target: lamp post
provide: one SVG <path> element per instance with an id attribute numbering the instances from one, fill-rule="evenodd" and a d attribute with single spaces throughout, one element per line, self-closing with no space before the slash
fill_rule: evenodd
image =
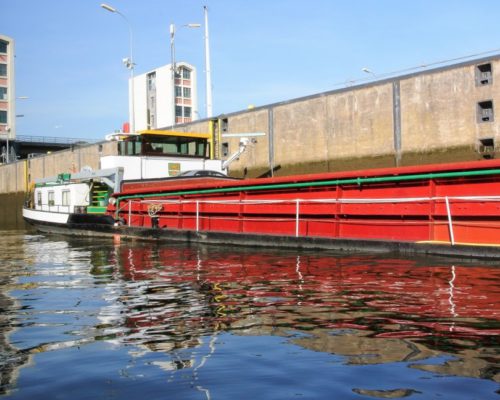
<path id="1" fill-rule="evenodd" d="M 365 67 L 361 69 L 363 70 L 362 71 L 368 74 L 371 74 L 375 79 L 376 77 L 376 76 L 374 72 L 370 69 L 366 67 Z"/>
<path id="2" fill-rule="evenodd" d="M 204 5 L 204 12 L 205 34 L 205 61 L 206 83 L 206 117 L 208 118 L 212 117 L 212 89 L 211 78 L 210 57 L 209 40 L 208 17 L 208 7 Z"/>
<path id="3" fill-rule="evenodd" d="M 127 69 L 129 69 L 130 73 L 130 80 L 131 84 L 130 89 L 130 98 L 131 104 L 129 109 L 130 117 L 130 133 L 135 133 L 135 95 L 134 70 L 135 64 L 133 58 L 133 36 L 131 23 L 125 15 L 115 8 L 107 4 L 104 3 L 100 5 L 104 9 L 108 11 L 119 15 L 126 21 L 129 31 L 129 57 L 125 58 L 122 60 Z"/>
<path id="4" fill-rule="evenodd" d="M 15 120 L 13 125 L 11 125 L 7 126 L 6 131 L 6 137 L 5 135 L 6 141 L 6 145 L 5 150 L 4 161 L 6 164 L 10 163 L 10 152 L 11 148 L 10 143 L 10 136 L 12 132 L 14 132 L 13 136 L 16 137 L 16 131 L 14 128 L 16 125 Z M 25 100 L 30 98 L 27 96 L 18 96 L 20 97 L 15 97 L 16 100 Z M 24 114 L 17 114 L 13 116 L 15 117 L 13 118 L 19 118 L 24 117 Z"/>
<path id="5" fill-rule="evenodd" d="M 176 93 L 175 76 L 177 68 L 176 69 L 175 48 L 175 35 L 176 29 L 173 23 L 170 26 L 170 39 L 171 61 L 171 71 L 172 93 L 172 115 L 173 117 L 172 122 L 172 126 L 176 125 Z M 200 28 L 202 24 L 194 23 L 186 24 L 181 27 L 192 28 Z"/>

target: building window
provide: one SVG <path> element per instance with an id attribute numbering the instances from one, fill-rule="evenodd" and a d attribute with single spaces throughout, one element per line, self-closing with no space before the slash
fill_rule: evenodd
<path id="1" fill-rule="evenodd" d="M 227 142 L 223 142 L 222 145 L 222 155 L 223 157 L 227 157 L 229 154 L 229 143 Z"/>
<path id="2" fill-rule="evenodd" d="M 37 205 L 40 206 L 42 205 L 42 194 L 43 193 L 39 192 L 37 194 Z"/>
<path id="3" fill-rule="evenodd" d="M 49 191 L 48 194 L 48 205 L 50 206 L 54 206 L 55 204 L 55 196 L 54 191 Z"/>
<path id="4" fill-rule="evenodd" d="M 227 133 L 228 131 L 228 120 L 229 119 L 225 118 L 220 122 L 222 122 L 221 127 L 223 133 Z"/>
<path id="5" fill-rule="evenodd" d="M 0 64 L 0 76 L 3 77 L 7 77 L 7 64 Z"/>
<path id="6" fill-rule="evenodd" d="M 189 118 L 191 118 L 191 107 L 184 107 L 184 117 Z"/>
<path id="7" fill-rule="evenodd" d="M 176 106 L 175 109 L 175 116 L 178 117 L 182 117 L 182 106 Z"/>
<path id="8" fill-rule="evenodd" d="M 154 72 L 147 75 L 147 80 L 148 90 L 151 91 L 156 89 L 156 83 L 155 85 L 156 77 L 156 73 Z"/>
<path id="9" fill-rule="evenodd" d="M 191 98 L 191 88 L 185 87 L 183 89 L 183 97 L 186 98 Z"/>
<path id="10" fill-rule="evenodd" d="M 7 88 L 5 87 L 0 87 L 0 100 L 7 100 Z"/>
<path id="11" fill-rule="evenodd" d="M 183 68 L 182 71 L 182 75 L 183 79 L 190 79 L 191 77 L 191 71 L 189 69 Z"/>
<path id="12" fill-rule="evenodd" d="M 477 121 L 478 123 L 489 122 L 493 122 L 494 120 L 494 114 L 493 103 L 492 99 L 487 101 L 483 101 L 478 103 L 477 106 Z"/>
<path id="13" fill-rule="evenodd" d="M 62 205 L 65 206 L 69 206 L 70 204 L 70 192 L 69 190 L 66 190 L 62 191 Z"/>
<path id="14" fill-rule="evenodd" d="M 486 159 L 490 159 L 494 158 L 495 154 L 495 143 L 494 138 L 482 138 L 484 139 L 479 139 L 479 152 L 485 160 Z"/>
<path id="15" fill-rule="evenodd" d="M 7 53 L 8 44 L 9 43 L 1 40 L 0 40 L 0 53 Z"/>
<path id="16" fill-rule="evenodd" d="M 476 85 L 479 86 L 487 85 L 492 83 L 492 67 L 491 63 L 486 63 L 488 64 L 477 65 L 476 68 Z"/>
<path id="17" fill-rule="evenodd" d="M 182 97 L 182 88 L 179 86 L 175 86 L 175 96 L 178 97 Z"/>
<path id="18" fill-rule="evenodd" d="M 8 111 L 0 110 L 0 124 L 6 124 L 8 123 L 7 116 L 7 112 Z"/>

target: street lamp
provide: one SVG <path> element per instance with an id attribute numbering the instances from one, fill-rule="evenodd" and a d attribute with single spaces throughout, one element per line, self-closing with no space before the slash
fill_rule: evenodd
<path id="1" fill-rule="evenodd" d="M 175 80 L 175 76 L 177 68 L 176 69 L 175 48 L 175 33 L 176 31 L 175 26 L 172 22 L 170 25 L 170 36 L 171 58 L 171 71 L 172 93 L 172 106 L 173 110 L 172 113 L 173 117 L 172 122 L 172 126 L 176 125 L 176 97 Z M 195 23 L 186 24 L 180 27 L 193 28 L 200 28 L 202 24 Z"/>
<path id="2" fill-rule="evenodd" d="M 211 78 L 210 57 L 209 40 L 208 17 L 208 7 L 204 5 L 204 12 L 205 34 L 205 61 L 206 83 L 206 110 L 207 118 L 212 117 L 212 89 Z"/>
<path id="3" fill-rule="evenodd" d="M 135 95 L 134 70 L 135 64 L 133 60 L 133 36 L 131 23 L 125 15 L 115 8 L 107 4 L 104 3 L 100 5 L 104 9 L 108 11 L 119 15 L 126 21 L 129 31 L 129 57 L 125 58 L 122 60 L 127 69 L 129 69 L 130 73 L 131 88 L 130 89 L 131 93 L 130 94 L 131 106 L 129 110 L 130 114 L 130 133 L 135 133 Z"/>
<path id="4" fill-rule="evenodd" d="M 12 128 L 16 126 L 16 124 L 14 120 L 13 126 L 7 126 L 6 131 L 6 139 L 5 154 L 3 157 L 6 164 L 10 163 L 10 152 L 11 148 L 10 143 L 10 135 L 14 132 L 13 136 L 16 137 L 16 132 L 14 128 Z M 17 100 L 25 100 L 30 98 L 27 96 L 21 96 L 14 98 Z M 24 117 L 24 114 L 17 114 L 13 117 L 18 118 Z"/>
<path id="5" fill-rule="evenodd" d="M 368 74 L 371 74 L 375 79 L 376 77 L 376 76 L 374 72 L 373 71 L 366 67 L 364 67 L 363 69 L 362 67 L 362 71 Z"/>

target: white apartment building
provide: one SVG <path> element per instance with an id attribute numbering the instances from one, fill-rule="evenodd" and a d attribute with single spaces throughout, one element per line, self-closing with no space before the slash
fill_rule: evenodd
<path id="1" fill-rule="evenodd" d="M 133 96 L 129 95 L 129 109 L 130 115 L 134 114 L 135 132 L 147 129 L 158 129 L 198 120 L 197 79 L 195 67 L 185 62 L 178 62 L 176 66 L 175 83 L 172 82 L 172 75 L 171 64 L 166 65 L 137 76 L 133 78 Z M 129 92 L 132 93 L 132 79 L 129 83 Z"/>
<path id="2" fill-rule="evenodd" d="M 14 140 L 16 136 L 15 133 L 15 125 L 16 121 L 15 114 L 15 99 L 14 70 L 14 40 L 11 38 L 0 34 L 0 138 L 5 139 Z"/>

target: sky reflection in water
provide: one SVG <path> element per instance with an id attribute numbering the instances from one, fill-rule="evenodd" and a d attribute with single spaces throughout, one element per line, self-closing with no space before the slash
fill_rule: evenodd
<path id="1" fill-rule="evenodd" d="M 1 368 L 0 394 L 10 394 L 9 398 L 66 398 L 285 399 L 296 398 L 313 399 L 428 398 L 481 399 L 498 398 L 500 375 L 498 367 L 500 272 L 498 264 L 418 258 L 401 259 L 384 256 L 244 249 L 215 247 L 101 242 L 29 235 L 19 231 L 3 232 L 0 248 Z"/>

